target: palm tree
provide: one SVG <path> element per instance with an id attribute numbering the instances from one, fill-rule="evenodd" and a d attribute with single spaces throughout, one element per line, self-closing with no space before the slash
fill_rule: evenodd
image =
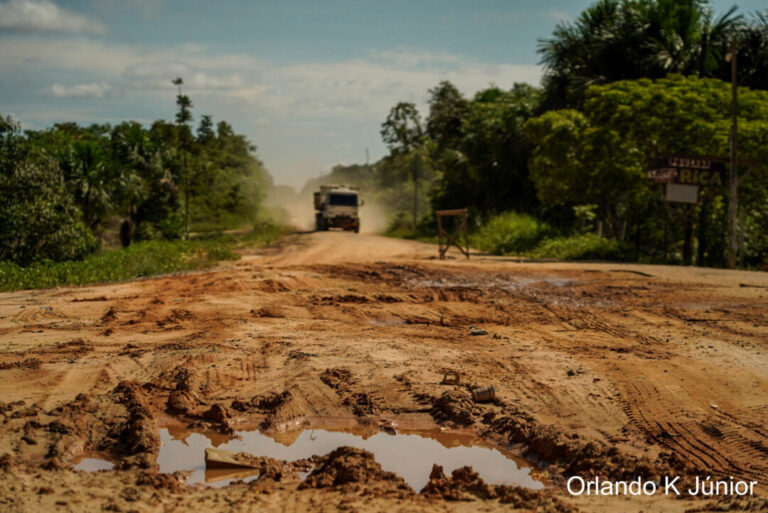
<path id="1" fill-rule="evenodd" d="M 96 234 L 100 234 L 102 224 L 113 205 L 113 198 L 115 187 L 114 182 L 98 143 L 94 141 L 81 141 L 72 144 L 69 150 L 69 168 L 72 174 L 70 183 L 77 201 L 81 208 L 85 224 Z"/>
<path id="2" fill-rule="evenodd" d="M 738 28 L 741 17 L 735 15 L 735 7 L 715 19 L 705 0 L 599 0 L 584 11 L 573 23 L 561 23 L 556 26 L 552 38 L 540 41 L 539 51 L 545 70 L 544 84 L 547 94 L 543 109 L 581 105 L 587 86 L 620 80 L 643 78 L 659 78 L 671 73 L 676 73 L 712 76 L 716 73 L 731 39 Z"/>

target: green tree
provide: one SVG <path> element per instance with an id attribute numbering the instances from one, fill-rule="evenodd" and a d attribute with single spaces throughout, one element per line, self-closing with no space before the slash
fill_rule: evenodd
<path id="1" fill-rule="evenodd" d="M 448 141 L 434 158 L 436 165 L 442 172 L 438 185 L 432 194 L 434 208 L 455 208 L 459 206 L 471 206 L 484 217 L 506 210 L 532 211 L 537 207 L 535 193 L 528 176 L 528 163 L 531 147 L 523 131 L 524 122 L 530 117 L 540 101 L 540 90 L 525 84 L 515 84 L 510 91 L 503 91 L 495 86 L 477 93 L 472 101 L 463 106 L 453 98 L 461 115 L 458 123 L 435 122 L 432 126 L 450 126 L 449 136 L 435 131 L 438 140 Z"/>
<path id="2" fill-rule="evenodd" d="M 424 166 L 423 153 L 423 146 L 425 142 L 425 136 L 419 112 L 413 103 L 401 102 L 391 109 L 390 113 L 381 128 L 381 136 L 390 149 L 391 155 L 409 155 L 411 171 L 411 181 L 413 188 L 412 218 L 414 229 L 418 223 L 419 201 L 419 185 Z"/>
<path id="3" fill-rule="evenodd" d="M 587 89 L 584 114 L 573 110 L 551 111 L 526 123 L 526 133 L 535 146 L 531 161 L 531 175 L 541 201 L 549 205 L 573 205 L 595 203 L 610 235 L 618 236 L 627 231 L 625 222 L 633 224 L 636 237 L 657 236 L 656 240 L 636 240 L 638 246 L 657 247 L 664 244 L 658 240 L 659 233 L 638 228 L 662 224 L 654 220 L 667 213 L 684 214 L 691 222 L 684 227 L 689 235 L 675 234 L 682 242 L 686 259 L 691 258 L 694 218 L 709 219 L 723 201 L 724 188 L 709 189 L 695 212 L 686 206 L 664 205 L 657 189 L 645 176 L 649 158 L 655 153 L 678 153 L 728 156 L 730 117 L 730 84 L 716 80 L 676 75 L 666 79 L 623 81 Z M 765 162 L 768 153 L 768 93 L 741 88 L 740 95 L 739 137 L 742 156 Z M 760 181 L 765 168 L 754 173 L 750 180 Z M 722 255 L 712 255 L 712 261 L 722 262 Z M 701 208 L 710 211 L 701 218 Z M 751 204 L 760 204 L 755 196 Z M 713 248 L 720 246 L 710 239 Z M 762 195 L 763 201 L 767 199 L 765 190 Z"/>
<path id="4" fill-rule="evenodd" d="M 748 23 L 741 24 L 735 39 L 736 46 L 738 51 L 738 62 L 737 79 L 740 85 L 755 89 L 768 90 L 768 11 L 753 13 Z M 722 62 L 716 77 L 729 82 L 731 78 L 731 65 L 726 62 Z"/>
<path id="5" fill-rule="evenodd" d="M 400 102 L 390 110 L 388 117 L 382 125 L 381 129 L 381 133 L 383 140 L 393 152 L 401 152 L 406 153 L 414 149 L 421 143 L 424 136 L 420 115 L 414 103 Z"/>
<path id="6" fill-rule="evenodd" d="M 442 81 L 434 88 L 429 90 L 430 97 L 428 102 L 430 109 L 426 122 L 426 131 L 428 136 L 438 144 L 439 149 L 458 147 L 463 135 L 463 124 L 469 109 L 469 103 L 452 83 L 448 81 Z"/>
<path id="7" fill-rule="evenodd" d="M 574 22 L 557 24 L 551 38 L 540 41 L 539 50 L 545 69 L 544 85 L 547 93 L 545 108 L 581 107 L 587 87 L 619 80 L 663 77 L 670 73 L 679 73 L 707 77 L 720 76 L 726 51 L 741 26 L 741 17 L 735 14 L 735 7 L 715 18 L 706 0 L 599 0 L 582 12 Z"/>
<path id="8" fill-rule="evenodd" d="M 62 173 L 54 159 L 35 152 L 21 136 L 18 125 L 9 118 L 0 118 L 0 196 L 3 200 L 0 204 L 0 259 L 13 261 L 24 266 L 39 260 L 78 259 L 94 249 L 96 244 L 91 232 L 81 221 L 81 214 L 67 190 Z"/>
<path id="9" fill-rule="evenodd" d="M 189 154 L 192 150 L 192 145 L 194 141 L 189 125 L 192 120 L 191 108 L 194 107 L 189 96 L 182 94 L 181 89 L 183 82 L 183 78 L 179 77 L 172 81 L 173 84 L 178 86 L 179 90 L 176 100 L 177 110 L 175 118 L 178 127 L 179 149 L 182 165 L 182 172 L 181 174 L 184 193 L 184 209 L 185 231 L 186 237 L 189 237 L 190 221 L 190 198 L 194 184 L 194 173 L 190 161 Z"/>

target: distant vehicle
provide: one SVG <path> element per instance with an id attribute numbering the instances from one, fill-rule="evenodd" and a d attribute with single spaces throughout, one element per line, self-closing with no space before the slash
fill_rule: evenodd
<path id="1" fill-rule="evenodd" d="M 358 208 L 364 204 L 363 200 L 359 198 L 359 190 L 358 186 L 339 184 L 325 184 L 320 186 L 320 190 L 314 193 L 314 200 L 316 227 L 316 231 L 326 231 L 330 228 L 340 228 L 358 233 L 360 228 L 360 222 Z"/>

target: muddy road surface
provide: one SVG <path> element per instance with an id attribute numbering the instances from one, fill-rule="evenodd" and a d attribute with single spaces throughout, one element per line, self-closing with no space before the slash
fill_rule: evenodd
<path id="1" fill-rule="evenodd" d="M 249 251 L 239 260 L 201 271 L 116 284 L 0 294 L 0 511 L 8 511 L 616 511 L 767 511 L 768 479 L 768 274 L 678 267 L 611 264 L 526 263 L 477 255 L 438 261 L 435 246 L 368 235 L 330 232 L 290 235 L 271 248 Z M 572 475 L 586 479 L 662 481 L 665 476 L 681 476 L 681 496 L 571 496 L 565 484 Z M 759 482 L 752 496 L 687 496 L 697 476 Z M 242 468 L 212 468 L 204 462 L 205 448 L 225 449 L 249 464 Z M 473 388 L 495 386 L 495 401 L 475 401 Z"/>

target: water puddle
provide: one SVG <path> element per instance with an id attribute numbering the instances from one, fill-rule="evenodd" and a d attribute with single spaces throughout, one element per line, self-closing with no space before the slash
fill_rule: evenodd
<path id="1" fill-rule="evenodd" d="M 574 281 L 569 279 L 554 277 L 518 277 L 511 280 L 496 278 L 482 281 L 460 280 L 454 280 L 442 278 L 434 280 L 410 280 L 411 285 L 421 288 L 455 288 L 478 289 L 491 289 L 496 288 L 515 291 L 541 285 L 554 288 L 563 288 L 572 285 Z"/>
<path id="2" fill-rule="evenodd" d="M 94 458 L 84 458 L 74 465 L 74 470 L 81 470 L 89 472 L 93 472 L 103 470 L 110 470 L 114 468 L 114 464 L 108 461 L 102 459 Z"/>
<path id="3" fill-rule="evenodd" d="M 471 465 L 487 483 L 518 485 L 533 489 L 543 488 L 543 484 L 532 478 L 529 467 L 520 467 L 515 460 L 490 447 L 478 445 L 477 437 L 432 431 L 407 434 L 378 432 L 368 437 L 348 432 L 317 430 L 284 433 L 278 441 L 257 431 L 240 431 L 235 439 L 212 434 L 165 428 L 160 430 L 162 445 L 158 459 L 160 472 L 193 471 L 186 484 L 202 483 L 211 486 L 225 486 L 236 479 L 251 480 L 258 477 L 255 472 L 246 470 L 236 471 L 205 468 L 204 449 L 210 447 L 291 461 L 327 454 L 341 446 L 349 446 L 370 451 L 383 469 L 398 474 L 418 493 L 426 484 L 433 464 L 442 465 L 446 473 L 465 465 Z"/>

